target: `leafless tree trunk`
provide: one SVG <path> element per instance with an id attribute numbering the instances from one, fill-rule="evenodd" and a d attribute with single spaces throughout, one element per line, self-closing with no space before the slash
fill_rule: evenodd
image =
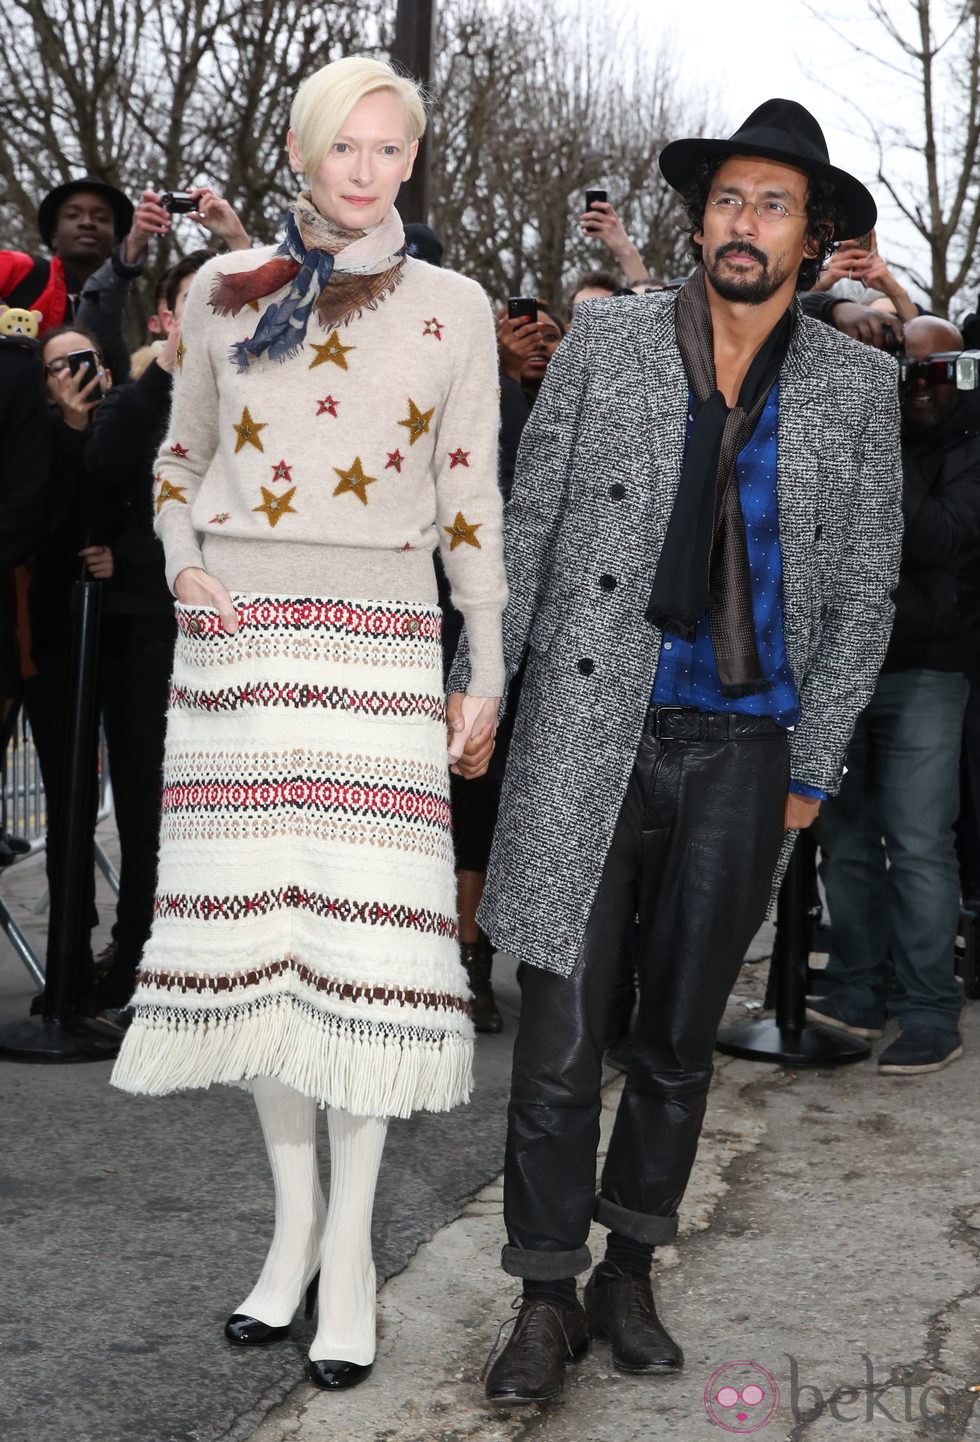
<path id="1" fill-rule="evenodd" d="M 928 297 L 931 310 L 947 317 L 957 295 L 980 275 L 976 255 L 980 218 L 980 171 L 977 158 L 980 144 L 980 0 L 865 0 L 866 10 L 880 29 L 886 45 L 875 48 L 856 45 L 851 27 L 811 5 L 807 8 L 850 46 L 886 71 L 894 103 L 887 108 L 902 118 L 890 123 L 857 107 L 878 150 L 878 183 L 923 242 L 928 256 L 928 270 L 912 264 L 900 267 Z M 909 156 L 916 174 L 909 180 Z"/>
<path id="2" fill-rule="evenodd" d="M 449 263 L 479 279 L 494 297 L 531 291 L 556 300 L 576 270 L 610 266 L 612 258 L 600 242 L 580 236 L 576 219 L 585 208 L 584 189 L 604 185 L 653 275 L 674 275 L 688 267 L 677 199 L 660 177 L 655 158 L 666 141 L 679 135 L 704 133 L 705 105 L 682 99 L 668 51 L 651 57 L 622 32 L 612 6 L 597 26 L 595 10 L 585 7 L 577 14 L 551 0 L 530 7 L 522 0 L 490 5 L 486 0 L 443 0 L 433 88 L 435 97 L 432 158 L 433 223 L 446 243 Z"/>

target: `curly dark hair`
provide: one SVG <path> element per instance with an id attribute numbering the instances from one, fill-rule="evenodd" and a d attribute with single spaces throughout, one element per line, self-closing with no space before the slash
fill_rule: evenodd
<path id="1" fill-rule="evenodd" d="M 811 258 L 804 258 L 795 286 L 798 291 L 807 291 L 812 288 L 838 240 L 844 237 L 846 217 L 832 182 L 818 177 L 808 177 L 806 204 L 807 228 L 806 239 L 817 243 L 817 253 Z M 704 157 L 695 167 L 689 185 L 682 194 L 688 221 L 689 249 L 698 264 L 702 259 L 702 246 L 693 239 L 695 232 L 702 229 L 707 199 L 716 173 L 730 156 L 724 152 L 715 152 Z"/>

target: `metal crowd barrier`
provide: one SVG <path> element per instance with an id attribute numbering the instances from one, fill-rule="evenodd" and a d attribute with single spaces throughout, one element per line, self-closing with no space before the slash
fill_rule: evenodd
<path id="1" fill-rule="evenodd" d="M 2 806 L 0 810 L 5 834 L 27 840 L 30 850 L 16 856 L 11 866 L 0 869 L 0 884 L 5 873 L 45 849 L 46 801 L 39 763 L 26 715 L 22 710 L 16 718 L 0 766 L 2 777 Z M 0 894 L 0 926 L 37 985 L 43 987 L 45 979 L 43 965 Z M 99 759 L 99 799 L 96 824 L 106 819 L 112 812 L 112 798 L 105 738 L 100 732 Z M 117 871 L 96 837 L 95 844 L 95 861 L 114 893 L 118 896 L 119 880 Z M 45 886 L 33 909 L 34 914 L 43 914 L 49 906 L 49 893 Z"/>

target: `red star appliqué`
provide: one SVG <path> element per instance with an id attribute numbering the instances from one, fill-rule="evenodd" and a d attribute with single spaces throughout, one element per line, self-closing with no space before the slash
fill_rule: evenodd
<path id="1" fill-rule="evenodd" d="M 182 458 L 186 458 L 189 453 L 187 448 L 177 443 L 176 443 L 170 447 L 171 453 Z"/>
<path id="2" fill-rule="evenodd" d="M 462 465 L 468 468 L 468 460 L 469 452 L 464 452 L 460 447 L 455 451 L 450 453 L 450 470 Z"/>
<path id="3" fill-rule="evenodd" d="M 400 474 L 401 470 L 401 466 L 405 458 L 397 448 L 394 452 L 387 453 L 388 458 L 384 469 L 393 468 Z"/>
<path id="4" fill-rule="evenodd" d="M 291 484 L 291 466 L 286 464 L 284 460 L 281 460 L 271 468 L 273 469 L 272 484 L 279 483 Z"/>
<path id="5" fill-rule="evenodd" d="M 433 335 L 436 339 L 441 341 L 441 332 L 445 327 L 443 323 L 439 322 L 437 318 L 433 318 L 424 322 L 424 327 L 423 335 Z"/>
<path id="6" fill-rule="evenodd" d="M 336 418 L 338 415 L 337 407 L 339 402 L 329 395 L 318 403 L 317 416 L 328 414 Z"/>

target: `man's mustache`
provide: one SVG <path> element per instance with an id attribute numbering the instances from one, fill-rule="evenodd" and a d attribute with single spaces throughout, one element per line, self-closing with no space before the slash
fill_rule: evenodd
<path id="1" fill-rule="evenodd" d="M 725 244 L 716 251 L 715 260 L 717 261 L 728 255 L 735 254 L 743 254 L 759 262 L 765 271 L 768 267 L 768 257 L 761 251 L 753 247 L 749 243 L 733 241 Z"/>

